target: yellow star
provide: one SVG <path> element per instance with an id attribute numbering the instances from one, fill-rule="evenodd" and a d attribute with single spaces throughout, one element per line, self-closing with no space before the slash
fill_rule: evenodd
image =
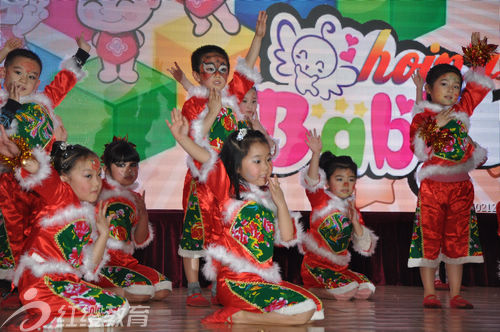
<path id="1" fill-rule="evenodd" d="M 354 107 L 354 114 L 360 116 L 358 117 L 363 117 L 365 113 L 366 113 L 368 109 L 365 107 L 364 102 L 360 102 L 362 103 L 355 104 Z"/>
<path id="2" fill-rule="evenodd" d="M 342 113 L 346 112 L 345 111 L 348 107 L 349 106 L 345 99 L 346 98 L 340 98 L 342 99 L 335 100 L 335 109 L 340 112 Z"/>
<path id="3" fill-rule="evenodd" d="M 315 116 L 316 117 L 321 118 L 326 111 L 323 106 L 322 104 L 314 104 L 316 105 L 312 105 L 312 109 L 311 116 Z"/>

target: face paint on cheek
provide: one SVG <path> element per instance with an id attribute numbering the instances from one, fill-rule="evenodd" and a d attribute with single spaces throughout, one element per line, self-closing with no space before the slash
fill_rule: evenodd
<path id="1" fill-rule="evenodd" d="M 37 71 L 37 67 L 33 62 L 27 61 L 23 61 L 25 62 L 21 62 L 21 66 L 27 71 L 25 72 L 33 72 Z"/>

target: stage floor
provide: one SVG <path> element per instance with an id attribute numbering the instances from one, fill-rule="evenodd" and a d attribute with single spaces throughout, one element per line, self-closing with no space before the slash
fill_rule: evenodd
<path id="1" fill-rule="evenodd" d="M 373 299 L 368 301 L 353 301 L 341 302 L 329 300 L 323 301 L 325 308 L 325 319 L 308 325 L 295 327 L 219 325 L 207 327 L 200 323 L 200 319 L 221 307 L 215 306 L 204 308 L 185 307 L 186 288 L 175 288 L 170 297 L 162 302 L 149 302 L 140 306 L 132 305 L 135 313 L 131 314 L 124 319 L 122 327 L 96 329 L 96 331 L 167 331 L 171 332 L 204 331 L 218 331 L 258 332 L 262 331 L 293 332 L 351 331 L 450 331 L 454 332 L 481 331 L 498 331 L 500 324 L 500 287 L 472 287 L 464 289 L 463 296 L 474 304 L 475 308 L 471 310 L 449 309 L 448 304 L 449 297 L 447 291 L 438 291 L 438 295 L 445 306 L 443 309 L 424 309 L 421 304 L 422 298 L 422 289 L 418 287 L 388 286 L 378 286 Z M 1 310 L 0 315 L 0 325 L 12 314 L 16 310 Z M 64 329 L 74 331 L 88 331 L 81 328 Z M 22 317 L 16 317 L 15 321 L 22 322 Z M 207 297 L 210 292 L 206 291 Z"/>

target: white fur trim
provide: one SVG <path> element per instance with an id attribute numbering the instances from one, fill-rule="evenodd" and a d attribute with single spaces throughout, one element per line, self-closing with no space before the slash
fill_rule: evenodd
<path id="1" fill-rule="evenodd" d="M 207 99 L 209 95 L 209 91 L 206 87 L 202 86 L 192 86 L 188 91 L 188 99 L 192 97 L 201 98 Z"/>
<path id="2" fill-rule="evenodd" d="M 127 199 L 134 209 L 135 211 L 136 209 L 135 198 L 131 191 L 121 186 L 119 187 L 115 187 L 112 189 L 103 189 L 100 194 L 98 200 L 100 201 L 104 201 L 113 198 L 123 197 L 123 198 Z M 108 181 L 107 178 L 106 181 Z"/>
<path id="3" fill-rule="evenodd" d="M 320 309 L 322 310 L 316 310 L 310 320 L 312 321 L 323 320 L 324 318 L 324 309 Z M 311 331 L 311 328 L 308 328 L 308 331 L 313 332 L 314 330 Z M 322 328 L 321 329 L 322 331 Z"/>
<path id="4" fill-rule="evenodd" d="M 19 263 L 14 273 L 13 284 L 17 286 L 19 281 L 25 270 L 25 269 L 29 269 L 35 277 L 40 277 L 46 274 L 60 274 L 71 273 L 81 277 L 81 273 L 67 262 L 63 261 L 47 260 L 35 253 L 30 254 L 32 255 L 25 254 L 20 258 Z"/>
<path id="5" fill-rule="evenodd" d="M 18 123 L 17 119 L 14 118 L 9 128 L 5 130 L 7 135 L 9 136 L 16 135 L 18 130 Z"/>
<path id="6" fill-rule="evenodd" d="M 374 284 L 370 282 L 365 282 L 360 284 L 358 289 L 361 290 L 365 289 L 369 289 L 372 293 L 373 294 L 375 292 L 376 288 Z"/>
<path id="7" fill-rule="evenodd" d="M 140 249 L 146 248 L 153 240 L 154 238 L 154 230 L 152 225 L 148 220 L 148 235 L 146 239 L 141 243 L 137 243 L 136 239 L 135 238 L 135 231 L 137 226 L 132 229 L 132 240 L 134 244 L 135 248 Z"/>
<path id="8" fill-rule="evenodd" d="M 224 224 L 229 225 L 232 223 L 234 216 L 235 213 L 242 208 L 242 206 L 246 204 L 246 202 L 241 200 L 231 199 L 225 205 L 223 211 L 223 220 Z"/>
<path id="9" fill-rule="evenodd" d="M 413 147 L 415 156 L 417 157 L 419 161 L 425 161 L 429 159 L 433 152 L 431 147 L 428 147 L 425 141 L 419 134 L 420 130 L 418 130 L 412 142 Z"/>
<path id="10" fill-rule="evenodd" d="M 268 190 L 264 191 L 257 186 L 249 183 L 245 183 L 244 185 L 250 190 L 239 193 L 242 199 L 242 200 L 249 201 L 254 201 L 272 211 L 277 216 L 277 208 L 273 201 L 270 193 Z"/>
<path id="11" fill-rule="evenodd" d="M 456 174 L 467 173 L 475 168 L 483 162 L 487 155 L 487 150 L 481 147 L 482 146 L 477 145 L 474 150 L 473 154 L 465 163 L 461 163 L 453 166 L 431 165 L 425 166 L 421 168 L 418 174 L 418 179 L 420 182 L 424 179 L 430 176 L 441 175 L 452 175 Z"/>
<path id="12" fill-rule="evenodd" d="M 297 304 L 289 306 L 285 306 L 277 310 L 271 311 L 273 312 L 285 315 L 294 315 L 306 312 L 312 310 L 316 310 L 316 304 L 312 299 L 309 299 Z"/>
<path id="13" fill-rule="evenodd" d="M 305 234 L 302 225 L 299 221 L 301 214 L 297 212 L 289 212 L 292 219 L 294 226 L 295 233 L 295 237 L 289 241 L 283 241 L 281 238 L 281 233 L 279 227 L 279 221 L 277 217 L 274 221 L 275 227 L 274 244 L 282 246 L 289 248 L 298 244 L 302 242 Z"/>
<path id="14" fill-rule="evenodd" d="M 32 156 L 38 161 L 39 165 L 39 169 L 36 173 L 30 174 L 24 178 L 22 177 L 21 172 L 21 168 L 16 168 L 15 175 L 21 187 L 25 190 L 30 190 L 39 185 L 50 176 L 51 172 L 56 172 L 52 169 L 50 161 L 50 156 L 44 151 L 40 148 L 34 148 L 32 151 Z"/>
<path id="15" fill-rule="evenodd" d="M 254 68 L 249 67 L 246 63 L 245 59 L 240 57 L 237 60 L 237 64 L 235 68 L 235 70 L 244 76 L 255 84 L 258 84 L 262 82 L 262 77 L 259 71 Z"/>
<path id="16" fill-rule="evenodd" d="M 441 253 L 440 256 L 442 261 L 446 263 L 447 264 L 456 264 L 475 263 L 484 263 L 484 259 L 482 255 L 480 256 L 468 256 L 456 258 L 450 258 Z"/>
<path id="17" fill-rule="evenodd" d="M 327 205 L 323 208 L 314 212 L 312 216 L 311 222 L 314 223 L 319 219 L 321 220 L 325 217 L 336 211 L 338 211 L 345 215 L 351 202 L 356 200 L 354 194 L 344 199 L 337 196 L 332 193 L 328 190 L 324 190 L 325 194 L 329 196 L 330 198 Z"/>
<path id="18" fill-rule="evenodd" d="M 125 299 L 124 305 L 114 312 L 114 313 L 101 316 L 87 315 L 88 323 L 88 328 L 101 327 L 109 327 L 118 326 L 119 322 L 120 324 L 124 318 L 129 312 L 130 306 L 127 300 Z"/>
<path id="19" fill-rule="evenodd" d="M 486 88 L 489 90 L 493 90 L 495 88 L 495 84 L 491 78 L 487 76 L 472 70 L 470 70 L 466 72 L 464 76 L 464 80 L 467 82 L 473 82 Z"/>
<path id="20" fill-rule="evenodd" d="M 438 113 L 448 108 L 441 105 L 428 101 L 424 100 L 426 101 L 423 101 L 418 104 L 414 104 L 412 111 L 412 117 L 420 113 L 422 113 L 427 109 L 432 111 L 433 112 Z"/>
<path id="21" fill-rule="evenodd" d="M 361 226 L 363 230 L 363 235 L 358 237 L 354 231 L 353 234 L 352 240 L 353 244 L 353 249 L 363 256 L 367 256 L 368 257 L 372 255 L 375 251 L 378 239 L 378 236 L 375 235 L 373 231 L 362 225 Z"/>
<path id="22" fill-rule="evenodd" d="M 326 291 L 331 294 L 333 295 L 337 295 L 344 294 L 351 291 L 359 288 L 359 283 L 355 281 L 352 282 L 344 286 L 335 288 L 326 288 Z"/>
<path id="23" fill-rule="evenodd" d="M 242 273 L 244 272 L 256 274 L 265 280 L 269 282 L 277 283 L 281 282 L 280 269 L 279 265 L 275 262 L 274 262 L 271 268 L 265 269 L 254 265 L 250 262 L 243 258 L 237 256 L 233 254 L 224 246 L 210 245 L 206 250 L 206 254 L 212 258 L 220 262 L 221 264 L 229 267 L 229 269 L 236 273 Z"/>
<path id="24" fill-rule="evenodd" d="M 124 287 L 125 291 L 135 295 L 148 295 L 151 297 L 153 297 L 155 293 L 155 287 L 152 285 L 143 285 L 133 284 L 128 287 Z"/>
<path id="25" fill-rule="evenodd" d="M 71 57 L 67 58 L 61 63 L 60 68 L 64 70 L 64 69 L 69 71 L 73 73 L 76 77 L 78 82 L 82 80 L 87 76 L 87 72 L 77 65 L 77 64 L 75 60 L 72 55 Z"/>
<path id="26" fill-rule="evenodd" d="M 168 280 L 163 280 L 165 281 L 161 281 L 155 284 L 154 285 L 155 292 L 157 292 L 163 290 L 167 290 L 172 291 L 172 282 Z"/>
<path id="27" fill-rule="evenodd" d="M 308 191 L 312 193 L 313 193 L 320 189 L 325 187 L 326 185 L 326 175 L 324 171 L 325 170 L 319 169 L 318 171 L 319 179 L 315 181 L 311 179 L 308 175 L 309 168 L 310 166 L 307 167 L 302 169 L 299 174 L 299 180 L 301 185 Z"/>
<path id="28" fill-rule="evenodd" d="M 77 219 L 83 219 L 87 221 L 94 218 L 94 210 L 87 205 L 83 205 L 78 207 L 70 205 L 62 209 L 57 210 L 55 215 L 48 217 L 43 217 L 39 224 L 43 227 L 48 227 L 58 225 L 64 225 L 72 222 Z M 92 228 L 92 224 L 88 225 L 93 229 Z"/>
<path id="29" fill-rule="evenodd" d="M 118 250 L 131 255 L 134 253 L 134 247 L 133 243 L 129 242 L 128 243 L 124 241 L 118 240 L 110 237 L 107 241 L 106 246 L 108 248 L 114 250 Z"/>
<path id="30" fill-rule="evenodd" d="M 347 251 L 346 255 L 340 255 L 336 254 L 330 250 L 320 247 L 315 240 L 310 234 L 306 233 L 304 237 L 302 242 L 308 250 L 317 255 L 321 257 L 326 259 L 332 263 L 341 266 L 346 266 L 350 263 L 351 256 L 350 252 Z"/>
<path id="31" fill-rule="evenodd" d="M 183 249 L 180 246 L 178 249 L 178 255 L 182 257 L 189 258 L 200 258 L 205 256 L 205 250 L 199 250 L 195 251 Z"/>
<path id="32" fill-rule="evenodd" d="M 216 281 L 217 279 L 217 271 L 210 256 L 207 255 L 204 257 L 205 263 L 202 269 L 202 272 L 206 279 L 210 281 Z"/>
<path id="33" fill-rule="evenodd" d="M 436 268 L 438 267 L 441 260 L 438 258 L 434 260 L 431 260 L 423 258 L 409 258 L 408 261 L 408 268 L 419 267 L 425 267 Z"/>

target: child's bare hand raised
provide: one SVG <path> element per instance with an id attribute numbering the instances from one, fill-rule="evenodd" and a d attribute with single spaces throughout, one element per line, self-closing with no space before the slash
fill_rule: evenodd
<path id="1" fill-rule="evenodd" d="M 81 35 L 75 38 L 78 46 L 80 48 L 86 52 L 89 53 L 91 49 L 91 45 L 85 40 L 83 31 L 82 33 L 81 31 Z"/>
<path id="2" fill-rule="evenodd" d="M 421 75 L 420 74 L 420 69 L 417 69 L 411 77 L 417 89 L 422 90 L 424 85 L 424 81 Z"/>
<path id="3" fill-rule="evenodd" d="M 110 215 L 106 216 L 106 211 L 108 207 L 108 204 L 104 204 L 100 201 L 98 204 L 98 212 L 96 220 L 96 226 L 99 233 L 99 236 L 109 236 L 109 231 L 110 223 L 112 216 Z"/>
<path id="4" fill-rule="evenodd" d="M 23 40 L 19 38 L 15 37 L 8 39 L 4 47 L 4 48 L 7 53 L 15 49 L 21 48 L 23 45 Z"/>
<path id="5" fill-rule="evenodd" d="M 20 90 L 21 92 L 20 84 L 15 82 L 11 82 L 5 86 L 6 89 L 8 93 L 10 99 L 14 100 L 18 102 L 20 101 Z"/>
<path id="6" fill-rule="evenodd" d="M 174 108 L 171 113 L 171 120 L 165 120 L 167 125 L 175 139 L 178 141 L 184 137 L 187 137 L 189 132 L 189 123 L 186 118 L 182 114 L 180 109 Z"/>
<path id="7" fill-rule="evenodd" d="M 311 130 L 313 131 L 309 130 L 307 133 L 305 142 L 313 153 L 318 154 L 320 154 L 322 149 L 322 145 L 321 136 L 317 134 L 316 129 Z"/>
<path id="8" fill-rule="evenodd" d="M 67 141 L 68 135 L 68 134 L 63 124 L 62 119 L 59 115 L 57 115 L 55 116 L 60 123 L 60 125 L 56 128 L 54 129 L 53 134 L 53 135 L 57 141 Z"/>
<path id="9" fill-rule="evenodd" d="M 184 72 L 182 70 L 179 66 L 177 62 L 174 62 L 174 66 L 167 68 L 167 70 L 177 82 L 181 83 L 182 80 L 185 76 Z"/>
<path id="10" fill-rule="evenodd" d="M 210 113 L 214 114 L 218 114 L 220 111 L 222 107 L 222 101 L 221 92 L 216 90 L 216 89 L 211 88 L 213 89 L 210 89 L 208 101 L 207 106 L 209 110 Z"/>
<path id="11" fill-rule="evenodd" d="M 3 126 L 4 125 L 0 125 L 0 154 L 9 158 L 12 158 L 16 156 L 20 153 L 19 149 L 15 143 L 9 139 L 9 137 L 6 132 Z"/>
<path id="12" fill-rule="evenodd" d="M 261 38 L 262 38 L 265 36 L 266 30 L 267 17 L 268 18 L 266 11 L 259 11 L 255 29 L 255 36 Z"/>
<path id="13" fill-rule="evenodd" d="M 268 187 L 271 194 L 272 199 L 276 206 L 278 207 L 286 205 L 284 194 L 280 186 L 280 184 L 277 176 L 276 175 L 273 177 L 269 177 L 268 180 Z"/>
<path id="14" fill-rule="evenodd" d="M 452 109 L 451 107 L 446 110 L 444 110 L 437 114 L 436 119 L 435 117 L 436 123 L 436 125 L 441 128 L 442 127 L 444 127 L 452 118 L 451 113 L 452 115 Z"/>

